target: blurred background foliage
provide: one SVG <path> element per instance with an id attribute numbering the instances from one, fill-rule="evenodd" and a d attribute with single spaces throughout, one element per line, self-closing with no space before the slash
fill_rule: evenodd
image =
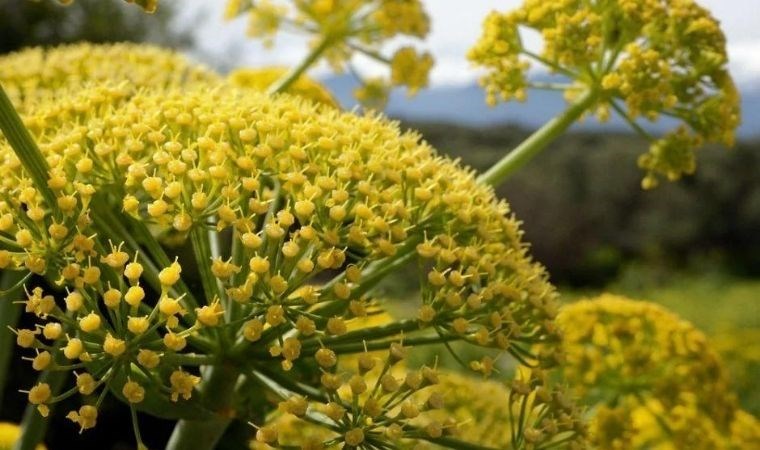
<path id="1" fill-rule="evenodd" d="M 760 410 L 760 274 L 760 141 L 740 141 L 733 150 L 711 147 L 701 150 L 698 173 L 677 183 L 664 183 L 654 191 L 642 191 L 635 158 L 647 144 L 632 134 L 584 132 L 565 135 L 498 190 L 521 220 L 534 257 L 546 265 L 566 302 L 606 291 L 661 303 L 706 332 L 726 361 L 743 408 L 758 416 Z M 81 0 L 66 9 L 52 1 L 0 0 L 0 54 L 30 46 L 77 42 L 147 41 L 174 48 L 194 48 L 192 30 L 172 21 L 174 2 L 165 2 L 157 15 L 147 15 L 119 1 Z M 417 130 L 435 147 L 479 171 L 488 167 L 531 132 L 508 124 L 476 129 L 447 123 L 406 123 L 402 126 Z M 53 418 L 49 440 L 68 448 L 102 448 L 101 442 L 110 442 L 112 448 L 125 448 L 132 435 L 116 436 L 113 431 L 126 429 L 119 425 L 128 420 L 128 410 L 114 402 L 102 419 L 104 425 L 78 438 L 60 418 Z M 14 364 L 0 414 L 0 420 L 18 420 L 26 402 L 15 390 L 22 380 L 31 376 L 28 365 Z M 413 296 L 413 279 L 395 278 L 385 283 L 386 295 Z M 149 436 L 160 443 L 171 430 L 171 423 L 152 419 Z M 458 367 L 458 363 L 441 349 L 434 349 L 443 355 L 439 361 L 442 366 Z M 434 351 L 415 353 L 413 362 L 432 362 Z M 509 379 L 509 367 L 504 367 L 498 378 Z M 458 352 L 465 361 L 477 356 Z M 407 277 L 415 277 L 413 270 L 404 272 Z"/>
<path id="2" fill-rule="evenodd" d="M 0 53 L 6 53 L 26 47 L 40 45 L 46 46 L 83 41 L 96 43 L 128 41 L 145 42 L 153 42 L 172 47 L 188 46 L 193 42 L 189 29 L 183 29 L 179 24 L 173 23 L 169 26 L 175 5 L 169 2 L 153 15 L 147 15 L 139 9 L 125 3 L 105 0 L 81 0 L 63 8 L 58 2 L 47 0 L 0 0 Z"/>

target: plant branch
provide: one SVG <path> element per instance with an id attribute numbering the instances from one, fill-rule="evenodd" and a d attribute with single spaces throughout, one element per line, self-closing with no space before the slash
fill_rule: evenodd
<path id="1" fill-rule="evenodd" d="M 535 132 L 478 178 L 479 183 L 493 186 L 497 186 L 544 149 L 562 133 L 574 123 L 593 105 L 597 98 L 597 94 L 593 89 L 584 93 L 568 108 L 562 113 L 551 120 Z"/>
<path id="2" fill-rule="evenodd" d="M 655 140 L 652 135 L 645 130 L 627 113 L 623 107 L 619 105 L 616 101 L 610 100 L 610 104 L 615 111 L 642 137 L 648 141 L 653 141 Z"/>
<path id="3" fill-rule="evenodd" d="M 301 63 L 293 68 L 280 79 L 270 86 L 267 92 L 271 95 L 284 92 L 302 75 L 315 63 L 316 63 L 325 51 L 332 45 L 333 41 L 328 37 L 323 37 L 319 42 L 317 46 L 315 46 Z"/>

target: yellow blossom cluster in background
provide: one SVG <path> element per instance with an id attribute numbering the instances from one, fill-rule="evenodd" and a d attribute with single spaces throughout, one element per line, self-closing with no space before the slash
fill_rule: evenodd
<path id="1" fill-rule="evenodd" d="M 493 12 L 486 18 L 482 37 L 470 51 L 469 58 L 487 71 L 481 80 L 486 89 L 488 102 L 494 104 L 499 101 L 524 100 L 530 88 L 563 90 L 567 98 L 574 99 L 584 92 L 590 92 L 594 100 L 587 108 L 596 111 L 600 120 L 606 121 L 613 111 L 652 142 L 649 152 L 640 156 L 639 165 L 647 173 L 642 183 L 645 188 L 655 187 L 658 174 L 673 180 L 694 172 L 696 167 L 694 151 L 706 141 L 733 145 L 734 131 L 740 122 L 739 95 L 727 70 L 726 41 L 717 21 L 704 9 L 691 0 L 672 0 L 554 1 L 526 0 L 521 7 L 506 13 Z M 660 138 L 651 137 L 637 122 L 639 118 L 656 122 L 662 115 L 679 123 L 673 131 Z M 531 63 L 543 66 L 565 84 L 534 82 L 527 75 Z M 543 46 L 539 53 L 523 46 L 521 34 L 523 28 L 535 30 L 541 34 Z"/>
<path id="2" fill-rule="evenodd" d="M 4 422 L 0 422 L 0 450 L 12 450 L 21 433 L 20 427 L 16 424 Z M 43 445 L 38 445 L 35 450 L 44 450 L 47 448 Z"/>
<path id="3" fill-rule="evenodd" d="M 288 69 L 283 67 L 253 68 L 237 69 L 231 72 L 228 76 L 228 81 L 234 86 L 253 90 L 261 92 L 265 92 L 279 79 L 286 75 Z M 329 91 L 322 85 L 307 77 L 302 75 L 284 92 L 311 100 L 315 102 L 336 108 L 339 108 L 339 104 Z"/>
<path id="4" fill-rule="evenodd" d="M 248 34 L 252 37 L 262 39 L 265 44 L 272 45 L 276 34 L 281 31 L 305 32 L 311 36 L 311 51 L 314 56 L 324 56 L 336 72 L 343 72 L 347 69 L 358 78 L 361 85 L 355 92 L 356 98 L 367 107 L 382 109 L 386 103 L 390 88 L 396 86 L 405 86 L 410 96 L 428 85 L 428 75 L 433 64 L 433 58 L 428 52 L 423 53 L 408 45 L 398 48 L 388 57 L 384 51 L 387 42 L 399 36 L 422 39 L 429 33 L 429 19 L 419 0 L 294 0 L 290 1 L 272 0 L 251 1 L 241 0 L 230 0 L 227 4 L 226 17 L 232 19 L 245 14 L 248 18 Z M 356 55 L 362 55 L 390 67 L 390 77 L 362 77 L 352 65 L 351 60 Z"/>
<path id="5" fill-rule="evenodd" d="M 95 44 L 82 43 L 65 45 L 52 48 L 31 48 L 0 56 L 0 81 L 16 107 L 22 113 L 29 111 L 39 102 L 52 102 L 57 96 L 76 91 L 85 83 L 97 83 L 115 80 L 126 80 L 139 87 L 155 86 L 160 87 L 176 86 L 197 83 L 219 83 L 223 78 L 204 66 L 192 63 L 180 54 L 154 46 L 128 43 L 110 44 Z"/>
<path id="6" fill-rule="evenodd" d="M 563 351 L 565 358 L 560 366 L 563 379 L 590 409 L 592 416 L 590 427 L 591 438 L 600 449 L 748 449 L 757 444 L 760 436 L 760 421 L 739 409 L 721 361 L 709 345 L 705 335 L 688 323 L 658 305 L 605 294 L 597 299 L 582 301 L 563 307 L 556 322 L 563 332 Z"/>
<path id="7" fill-rule="evenodd" d="M 23 116 L 49 167 L 47 184 L 55 198 L 48 202 L 4 139 L 0 141 L 1 173 L 0 231 L 5 247 L 0 253 L 0 268 L 44 276 L 56 290 L 28 284 L 23 308 L 37 319 L 35 327 L 15 330 L 18 345 L 27 350 L 34 369 L 74 372 L 75 385 L 57 396 L 45 382 L 28 387 L 27 396 L 43 416 L 59 400 L 80 394 L 84 405 L 66 415 L 83 431 L 96 425 L 100 404 L 109 388 L 134 408 L 167 414 L 200 408 L 193 393 L 202 379 L 195 367 L 225 361 L 322 390 L 325 382 L 299 378 L 300 366 L 314 366 L 328 374 L 340 356 L 404 345 L 414 345 L 416 340 L 459 340 L 509 353 L 519 360 L 551 368 L 556 362 L 555 293 L 541 266 L 532 262 L 507 205 L 455 163 L 439 156 L 414 133 L 401 133 L 396 124 L 374 116 L 356 116 L 286 95 L 273 97 L 220 82 L 175 83 L 159 78 L 156 86 L 128 82 L 98 83 L 74 65 L 48 81 L 51 89 L 83 81 L 82 88 L 55 90 L 55 99 L 39 96 Z M 371 291 L 386 275 L 415 259 L 423 271 L 418 317 L 357 329 L 351 324 L 382 305 Z M 153 237 L 169 234 L 192 250 L 196 257 L 172 260 Z M 472 365 L 486 375 L 492 371 L 493 361 L 487 358 Z M 191 290 L 187 280 L 201 277 L 203 291 Z M 533 356 L 529 346 L 542 342 L 549 350 Z M 56 50 L 82 56 L 82 46 Z M 362 441 L 357 432 L 343 436 L 347 443 Z M 135 61 L 122 46 L 121 62 Z M 335 387 L 347 381 L 337 375 L 331 379 Z"/>

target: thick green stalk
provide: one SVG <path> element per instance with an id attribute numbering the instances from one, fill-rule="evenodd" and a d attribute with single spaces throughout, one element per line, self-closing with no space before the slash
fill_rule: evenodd
<path id="1" fill-rule="evenodd" d="M 21 305 L 13 303 L 14 297 L 20 289 L 21 285 L 11 290 L 25 275 L 23 272 L 15 271 L 3 271 L 0 274 L 0 291 L 6 292 L 0 298 L 0 405 L 3 404 L 3 398 L 4 390 L 7 379 L 9 365 L 13 355 L 13 348 L 15 344 L 15 336 L 7 327 L 16 327 L 22 311 Z"/>
<path id="2" fill-rule="evenodd" d="M 32 137 L 11 102 L 0 83 L 0 128 L 19 159 L 31 177 L 37 190 L 42 194 L 49 208 L 53 209 L 57 208 L 56 197 L 47 184 L 49 176 L 49 168 L 47 163 Z"/>
<path id="3" fill-rule="evenodd" d="M 333 40 L 328 37 L 324 37 L 311 51 L 299 65 L 293 68 L 268 88 L 268 94 L 275 94 L 284 92 L 302 75 L 316 62 L 320 59 L 322 55 L 332 44 Z"/>
<path id="4" fill-rule="evenodd" d="M 168 450 L 209 450 L 215 448 L 218 442 L 231 422 L 234 414 L 232 407 L 234 392 L 239 373 L 237 368 L 226 365 L 207 366 L 202 373 L 203 380 L 199 390 L 205 407 L 217 414 L 213 419 L 201 421 L 182 420 L 177 423 L 166 448 Z"/>
<path id="5" fill-rule="evenodd" d="M 551 120 L 535 132 L 478 178 L 478 183 L 495 186 L 499 185 L 562 134 L 574 123 L 593 105 L 597 98 L 597 94 L 593 89 L 584 93 L 568 108 L 562 113 Z"/>

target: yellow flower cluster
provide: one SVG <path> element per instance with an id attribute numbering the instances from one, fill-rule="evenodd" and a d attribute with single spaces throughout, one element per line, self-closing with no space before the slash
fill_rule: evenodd
<path id="1" fill-rule="evenodd" d="M 596 102 L 589 107 L 596 108 L 601 120 L 606 120 L 611 108 L 653 142 L 649 152 L 641 157 L 639 164 L 647 173 L 642 185 L 647 188 L 656 186 L 658 174 L 674 180 L 695 170 L 694 150 L 706 142 L 719 142 L 732 146 L 735 130 L 740 120 L 738 93 L 727 70 L 726 41 L 717 21 L 704 9 L 691 0 L 636 0 L 588 1 L 572 0 L 552 2 L 526 0 L 520 8 L 507 13 L 491 13 L 485 21 L 483 35 L 469 53 L 469 59 L 488 71 L 481 80 L 486 89 L 488 102 L 493 105 L 499 100 L 523 100 L 529 88 L 564 90 L 568 97 L 574 97 L 581 91 L 591 91 Z M 682 124 L 677 130 L 660 139 L 651 138 L 636 121 L 640 116 L 653 122 L 663 115 L 674 118 Z M 542 65 L 569 84 L 537 83 L 528 79 L 527 72 L 531 61 Z M 521 28 L 534 29 L 543 37 L 543 49 L 537 54 L 523 45 L 520 35 Z"/>
<path id="2" fill-rule="evenodd" d="M 401 366 L 408 350 L 399 343 L 393 343 L 388 351 L 381 357 L 366 352 L 359 355 L 355 362 L 355 366 L 349 370 L 337 370 L 337 357 L 325 348 L 315 356 L 322 371 L 320 381 L 323 394 L 317 398 L 294 394 L 285 395 L 279 407 L 284 416 L 258 429 L 253 447 L 260 448 L 263 444 L 269 447 L 296 446 L 305 449 L 316 449 L 342 447 L 369 449 L 385 442 L 411 438 L 417 440 L 434 439 L 451 434 L 455 423 L 431 421 L 423 427 L 413 425 L 414 420 L 427 413 L 444 407 L 444 395 L 437 389 L 440 382 L 437 369 L 426 367 L 414 371 L 404 370 Z M 328 422 L 327 430 L 300 430 L 308 421 L 321 416 Z"/>
<path id="3" fill-rule="evenodd" d="M 708 344 L 705 336 L 691 325 L 658 305 L 605 294 L 598 299 L 582 301 L 563 307 L 556 322 L 563 332 L 563 351 L 566 358 L 560 366 L 565 379 L 586 404 L 596 408 L 590 430 L 596 446 L 607 449 L 672 448 L 707 449 L 742 449 L 760 431 L 759 424 L 740 412 L 719 359 Z"/>
<path id="4" fill-rule="evenodd" d="M 419 371 L 408 371 L 401 367 L 398 345 L 382 358 L 366 353 L 360 355 L 353 368 L 338 369 L 341 382 L 327 388 L 327 397 L 321 401 L 309 401 L 301 395 L 292 395 L 284 401 L 251 443 L 251 449 L 262 450 L 275 447 L 336 448 L 343 443 L 353 447 L 369 448 L 378 441 L 390 441 L 400 448 L 417 450 L 440 448 L 439 438 L 446 437 L 488 448 L 522 448 L 529 449 L 552 448 L 578 449 L 587 448 L 585 428 L 580 419 L 580 411 L 559 389 L 550 387 L 542 370 L 521 370 L 511 389 L 498 382 L 475 379 L 454 373 L 424 367 Z M 308 422 L 319 412 L 335 422 L 332 431 Z M 365 439 L 358 444 L 349 442 L 354 424 L 366 424 L 357 435 Z M 331 383 L 334 373 L 322 375 L 322 383 Z"/>
<path id="5" fill-rule="evenodd" d="M 228 76 L 228 81 L 233 85 L 237 87 L 254 90 L 260 92 L 264 92 L 278 80 L 287 74 L 288 69 L 283 67 L 267 67 L 265 68 L 252 68 L 238 69 L 231 72 Z M 336 108 L 340 108 L 336 100 L 326 88 L 312 79 L 302 75 L 292 84 L 288 88 L 285 92 L 289 94 L 298 96 L 319 103 Z"/>
<path id="6" fill-rule="evenodd" d="M 547 373 L 539 369 L 520 368 L 515 379 L 507 386 L 498 382 L 472 378 L 454 373 L 442 374 L 439 388 L 446 400 L 444 409 L 430 412 L 423 418 L 422 423 L 433 420 L 456 422 L 456 436 L 461 440 L 492 448 L 521 448 L 530 449 L 553 448 L 580 449 L 587 448 L 585 423 L 581 420 L 582 412 L 560 388 L 551 385 L 547 378 Z"/>
<path id="7" fill-rule="evenodd" d="M 195 402 L 193 392 L 201 380 L 195 367 L 226 361 L 233 366 L 260 365 L 297 379 L 295 364 L 329 367 L 338 355 L 387 348 L 391 339 L 460 340 L 492 348 L 547 367 L 558 358 L 551 349 L 535 358 L 527 348 L 536 343 L 557 343 L 555 293 L 541 266 L 532 262 L 507 205 L 455 163 L 439 156 L 414 133 L 400 133 L 398 125 L 373 116 L 357 117 L 286 95 L 274 97 L 222 84 L 144 87 L 123 81 L 56 93 L 55 100 L 41 98 L 23 117 L 49 166 L 47 185 L 55 199 L 48 203 L 3 137 L 0 141 L 0 239 L 0 268 L 42 275 L 57 289 L 29 286 L 22 304 L 38 321 L 33 328 L 16 330 L 18 345 L 29 350 L 33 368 L 75 372 L 75 386 L 57 396 L 45 382 L 28 389 L 29 400 L 45 416 L 51 404 L 79 393 L 85 405 L 67 416 L 83 430 L 93 427 L 107 387 L 136 408 L 172 410 L 174 402 Z M 355 329 L 352 324 L 380 306 L 372 291 L 385 275 L 416 259 L 422 271 L 422 296 L 417 318 Z M 173 263 L 154 238 L 168 234 L 191 249 Z M 191 290 L 186 280 L 201 279 L 203 292 Z M 488 374 L 493 364 L 485 359 L 475 365 Z"/>
<path id="8" fill-rule="evenodd" d="M 218 83 L 222 79 L 211 70 L 199 65 L 192 64 L 182 56 L 169 50 L 147 45 L 126 43 L 98 45 L 84 43 L 57 46 L 53 48 L 31 48 L 6 55 L 0 56 L 0 82 L 18 110 L 22 113 L 26 112 L 36 103 L 53 101 L 55 97 L 78 89 L 82 84 L 126 80 L 139 87 L 165 87 L 199 83 Z"/>
<path id="9" fill-rule="evenodd" d="M 405 86 L 410 96 L 427 86 L 429 73 L 433 64 L 433 57 L 428 53 L 420 53 L 412 47 L 405 46 L 396 50 L 389 59 L 380 52 L 384 43 L 398 36 L 404 36 L 422 39 L 429 33 L 429 19 L 419 0 L 309 0 L 244 2 L 239 0 L 230 0 L 227 5 L 226 17 L 233 18 L 246 13 L 249 18 L 249 36 L 263 39 L 265 44 L 271 45 L 275 35 L 282 29 L 304 31 L 315 37 L 312 43 L 313 51 L 324 55 L 336 71 L 344 71 L 354 55 L 361 54 L 383 64 L 389 65 L 391 69 L 391 78 L 360 79 L 361 85 L 355 92 L 357 98 L 367 107 L 382 108 L 385 104 L 390 86 Z M 359 74 L 351 67 L 353 74 Z"/>
<path id="10" fill-rule="evenodd" d="M 433 58 L 429 53 L 420 54 L 412 47 L 403 47 L 394 54 L 391 61 L 391 84 L 398 86 L 408 86 L 408 95 L 414 95 L 421 89 L 427 87 L 428 81 L 428 75 L 433 65 Z"/>

